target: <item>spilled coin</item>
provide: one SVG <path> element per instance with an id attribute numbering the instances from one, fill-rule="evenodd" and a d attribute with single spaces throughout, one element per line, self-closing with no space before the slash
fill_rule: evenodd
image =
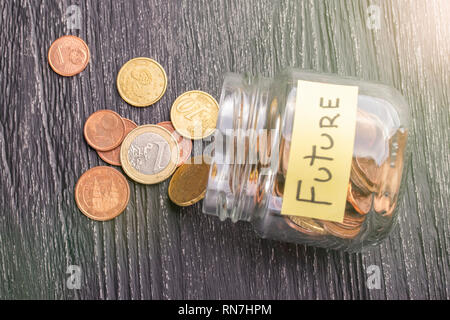
<path id="1" fill-rule="evenodd" d="M 195 90 L 186 92 L 179 96 L 172 105 L 171 112 L 171 121 L 177 132 L 184 137 L 195 140 L 207 137 L 213 133 L 216 127 L 219 108 L 217 101 L 210 95 L 201 91 Z"/>
<path id="2" fill-rule="evenodd" d="M 206 191 L 210 166 L 202 156 L 196 156 L 187 161 L 187 162 L 179 167 L 171 179 L 168 190 L 168 193 L 170 200 L 179 206 L 188 206 L 194 204 L 204 198 Z"/>
<path id="3" fill-rule="evenodd" d="M 81 38 L 71 35 L 65 35 L 54 41 L 50 47 L 48 53 L 48 61 L 51 68 L 57 73 L 62 76 L 73 76 L 83 71 L 88 64 L 90 57 L 89 49 L 85 42 Z"/>
<path id="4" fill-rule="evenodd" d="M 112 165 L 119 166 L 121 165 L 120 160 L 120 151 L 121 145 L 119 145 L 119 146 L 109 151 L 98 151 L 97 149 L 97 153 L 101 159 L 107 163 Z M 130 120 L 125 118 L 122 118 L 125 124 L 125 129 L 124 138 L 134 129 L 137 127 L 137 124 Z"/>
<path id="5" fill-rule="evenodd" d="M 177 142 L 171 133 L 162 127 L 155 125 L 144 125 L 136 128 L 129 133 L 123 141 L 120 152 L 120 160 L 123 169 L 128 176 L 137 182 L 144 184 L 153 184 L 158 183 L 168 178 L 175 171 L 179 158 L 179 148 Z"/>
<path id="6" fill-rule="evenodd" d="M 105 166 L 100 166 L 89 169 L 79 179 L 75 188 L 75 197 L 76 203 L 81 212 L 91 219 L 102 221 L 111 220 L 123 212 L 126 208 L 129 200 L 130 192 L 128 181 L 120 172 L 113 168 Z"/>
<path id="7" fill-rule="evenodd" d="M 131 105 L 138 107 L 146 107 L 151 105 L 160 100 L 166 90 L 167 84 L 167 77 L 163 68 L 159 63 L 152 59 L 144 57 L 139 57 L 130 60 L 123 65 L 118 74 L 117 79 L 117 88 L 121 98 Z"/>
<path id="8" fill-rule="evenodd" d="M 84 128 L 84 135 L 87 142 L 90 146 L 99 151 L 109 151 L 119 146 L 124 138 L 125 130 L 125 124 L 120 115 L 113 111 L 109 110 L 100 110 L 95 112 L 86 120 Z"/>
<path id="9" fill-rule="evenodd" d="M 184 137 L 178 134 L 172 124 L 171 121 L 165 121 L 157 124 L 157 125 L 165 128 L 166 129 L 174 136 L 178 143 L 178 145 L 180 149 L 180 156 L 179 161 L 177 165 L 178 168 L 180 166 L 190 157 L 193 145 L 191 140 Z"/>

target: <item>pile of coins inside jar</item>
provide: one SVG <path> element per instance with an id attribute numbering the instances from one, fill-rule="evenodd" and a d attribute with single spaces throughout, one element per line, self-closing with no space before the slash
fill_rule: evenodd
<path id="1" fill-rule="evenodd" d="M 350 179 L 348 186 L 344 218 L 342 223 L 311 218 L 292 216 L 285 216 L 286 223 L 292 228 L 309 237 L 318 237 L 330 235 L 342 239 L 353 239 L 364 236 L 364 232 L 381 238 L 384 233 L 389 231 L 385 226 L 391 225 L 392 215 L 395 210 L 397 203 L 402 174 L 407 134 L 406 130 L 400 129 L 389 139 L 388 145 L 392 146 L 389 155 L 379 166 L 374 159 L 363 157 L 353 157 L 351 166 Z M 289 154 L 289 143 L 283 140 L 281 146 L 281 161 L 274 192 L 277 197 L 283 197 L 284 184 L 287 168 L 286 160 Z M 358 110 L 358 117 L 368 117 L 364 111 Z M 362 228 L 368 218 L 375 220 L 366 225 L 366 231 Z M 377 230 L 367 230 L 367 225 L 373 225 Z M 371 141 L 365 141 L 370 147 Z M 369 133 L 366 137 L 373 138 Z"/>
<path id="2" fill-rule="evenodd" d="M 112 110 L 99 110 L 90 115 L 84 126 L 84 136 L 87 143 L 94 149 L 102 160 L 113 166 L 120 166 L 128 177 L 141 184 L 154 184 L 162 182 L 173 175 L 169 185 L 169 198 L 180 207 L 194 204 L 204 197 L 209 173 L 209 165 L 202 156 L 192 157 L 192 140 L 202 139 L 212 134 L 215 129 L 219 106 L 215 99 L 205 92 L 195 90 L 186 92 L 178 97 L 174 102 L 171 109 L 171 120 L 153 124 L 137 125 L 134 121 L 122 117 Z M 102 221 L 113 219 L 126 209 L 130 196 L 129 182 L 120 171 L 110 166 L 97 166 L 86 171 L 79 179 L 75 188 L 75 200 L 81 212 L 91 219 Z M 167 89 L 167 76 L 161 65 L 153 59 L 140 57 L 126 62 L 119 71 L 117 78 L 117 89 L 121 97 L 129 104 L 136 107 L 147 107 L 161 99 Z M 54 71 L 63 76 L 72 76 L 84 71 L 89 61 L 89 48 L 82 39 L 72 35 L 59 38 L 50 47 L 48 55 L 49 64 Z"/>

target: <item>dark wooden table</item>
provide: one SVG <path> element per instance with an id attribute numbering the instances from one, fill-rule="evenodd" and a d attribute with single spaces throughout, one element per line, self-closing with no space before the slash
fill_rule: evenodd
<path id="1" fill-rule="evenodd" d="M 449 0 L 347 1 L 291 1 L 278 7 L 271 0 L 111 1 L 22 1 L 2 1 L 0 12 L 0 102 L 0 298 L 87 299 L 196 299 L 200 298 L 297 299 L 446 299 L 450 298 L 449 139 L 450 30 L 448 23 L 450 4 Z M 225 222 L 202 214 L 199 205 L 181 209 L 171 204 L 167 196 L 167 182 L 152 186 L 145 186 L 130 182 L 132 196 L 126 212 L 112 221 L 103 223 L 90 220 L 79 212 L 74 201 L 74 186 L 79 176 L 89 168 L 104 164 L 84 140 L 82 132 L 84 121 L 95 110 L 108 108 L 143 125 L 168 120 L 171 104 L 177 96 L 187 90 L 200 89 L 219 97 L 223 73 L 227 71 L 273 74 L 279 67 L 289 65 L 383 81 L 403 92 L 411 108 L 411 158 L 408 164 L 408 178 L 400 209 L 400 224 L 387 241 L 363 254 L 351 254 L 259 239 L 248 224 Z M 167 92 L 159 102 L 149 108 L 135 108 L 126 104 L 117 93 L 115 79 L 119 68 L 129 59 L 138 56 L 152 57 L 164 66 L 169 79 Z M 84 72 L 72 78 L 59 77 L 47 64 L 47 51 L 53 40 L 64 34 L 75 34 L 86 40 L 91 52 L 91 62 Z M 71 3 L 79 6 L 82 19 L 80 29 L 68 30 L 64 13 Z M 73 290 L 66 287 L 68 265 L 79 265 L 82 271 L 80 290 Z M 371 264 L 381 269 L 381 289 L 369 289 L 366 284 Z M 282 39 L 273 39 L 272 28 L 280 28 Z M 368 11 L 368 5 L 376 5 L 374 11 Z M 274 15 L 280 22 L 272 24 Z"/>

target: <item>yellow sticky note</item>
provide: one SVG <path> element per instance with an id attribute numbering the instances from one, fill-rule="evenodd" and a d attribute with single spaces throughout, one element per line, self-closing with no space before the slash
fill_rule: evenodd
<path id="1" fill-rule="evenodd" d="M 298 80 L 297 96 L 293 130 L 291 140 L 289 159 L 286 177 L 281 214 L 308 217 L 338 222 L 343 222 L 352 158 L 355 133 L 358 87 Z"/>

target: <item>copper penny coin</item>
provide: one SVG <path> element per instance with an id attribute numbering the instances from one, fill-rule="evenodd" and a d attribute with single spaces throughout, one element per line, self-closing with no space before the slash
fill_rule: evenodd
<path id="1" fill-rule="evenodd" d="M 345 225 L 333 222 L 327 221 L 322 221 L 325 230 L 329 232 L 331 234 L 337 237 L 345 239 L 352 239 L 356 237 L 357 237 L 361 230 L 361 226 L 358 226 L 350 228 L 345 226 Z"/>
<path id="2" fill-rule="evenodd" d="M 407 141 L 407 130 L 400 129 L 390 140 L 391 150 L 389 157 L 381 167 L 381 173 L 380 184 L 374 199 L 374 210 L 384 216 L 390 216 L 394 213 L 397 203 L 402 176 L 404 158 Z"/>
<path id="3" fill-rule="evenodd" d="M 284 217 L 289 226 L 305 234 L 313 236 L 325 235 L 327 233 L 324 229 L 320 224 L 320 223 L 311 218 L 295 216 L 288 216 Z"/>
<path id="4" fill-rule="evenodd" d="M 359 214 L 365 215 L 369 212 L 372 206 L 372 202 L 373 194 L 371 194 L 371 193 L 367 195 L 362 193 L 357 187 L 353 186 L 351 182 L 350 181 L 348 185 L 347 200 Z"/>
<path id="5" fill-rule="evenodd" d="M 184 137 L 177 133 L 171 122 L 172 121 L 164 121 L 166 122 L 161 122 L 157 124 L 157 125 L 162 127 L 168 130 L 174 137 L 177 141 L 180 149 L 180 153 L 179 162 L 177 163 L 177 167 L 181 166 L 190 157 L 192 149 L 192 140 L 189 139 Z"/>
<path id="6" fill-rule="evenodd" d="M 359 226 L 365 222 L 366 216 L 358 213 L 353 209 L 349 210 L 346 209 L 345 212 L 343 222 L 342 224 L 345 224 L 349 226 Z"/>
<path id="7" fill-rule="evenodd" d="M 121 165 L 120 158 L 120 149 L 121 145 L 119 145 L 119 146 L 109 151 L 98 151 L 97 149 L 97 153 L 102 160 L 112 165 L 119 166 Z M 122 118 L 125 124 L 125 131 L 124 138 L 130 132 L 137 127 L 137 124 L 131 120 L 124 118 Z"/>
<path id="8" fill-rule="evenodd" d="M 121 116 L 115 112 L 110 110 L 99 110 L 91 115 L 86 121 L 84 128 L 84 135 L 86 140 L 89 145 L 98 151 L 109 151 L 119 146 L 122 142 L 125 136 L 126 125 Z"/>
<path id="9" fill-rule="evenodd" d="M 83 174 L 79 179 L 75 188 L 75 197 L 76 203 L 81 212 L 91 219 L 102 221 L 111 220 L 123 212 L 126 208 L 129 201 L 130 191 L 127 179 L 117 170 L 111 167 L 103 166 L 99 166 L 90 169 Z"/>
<path id="10" fill-rule="evenodd" d="M 48 50 L 48 61 L 51 68 L 57 73 L 62 76 L 73 76 L 83 71 L 86 67 L 89 61 L 90 57 L 89 49 L 85 42 L 81 38 L 71 35 L 66 35 L 55 40 Z"/>
<path id="11" fill-rule="evenodd" d="M 376 185 L 379 183 L 380 171 L 380 167 L 376 164 L 375 160 L 368 158 L 354 158 L 354 164 L 351 165 L 355 165 L 358 172 L 362 173 L 362 174 L 367 181 L 369 185 Z"/>

